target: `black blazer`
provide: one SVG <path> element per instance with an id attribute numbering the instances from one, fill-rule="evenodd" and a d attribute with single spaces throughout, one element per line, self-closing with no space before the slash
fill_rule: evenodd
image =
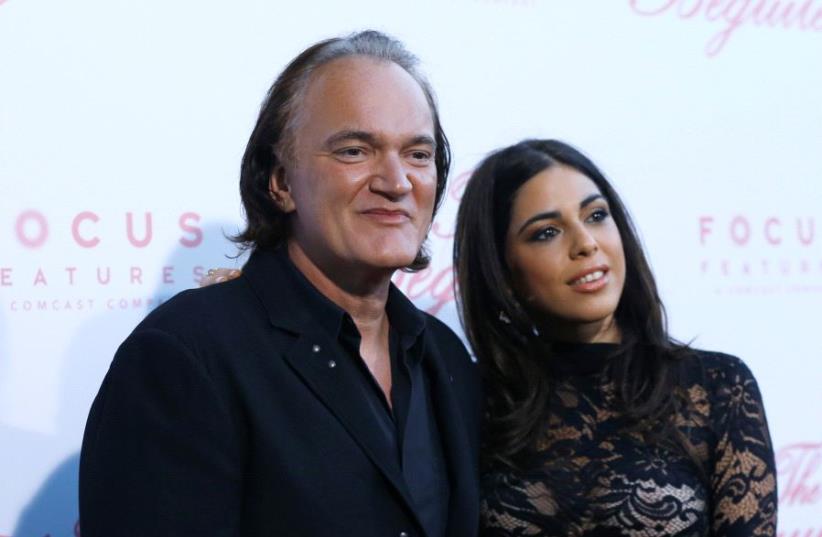
<path id="1" fill-rule="evenodd" d="M 334 341 L 315 324 L 301 305 L 293 271 L 284 270 L 285 253 L 253 253 L 240 278 L 227 283 L 183 292 L 151 313 L 121 345 L 92 406 L 84 436 L 80 468 L 80 518 L 83 537 L 221 536 L 425 536 L 400 471 L 384 439 L 369 421 L 365 400 L 354 388 L 338 383 L 328 361 L 349 359 Z M 442 438 L 451 486 L 447 537 L 475 537 L 478 523 L 478 457 L 480 402 L 478 374 L 460 341 L 442 322 L 426 315 L 424 360 Z"/>

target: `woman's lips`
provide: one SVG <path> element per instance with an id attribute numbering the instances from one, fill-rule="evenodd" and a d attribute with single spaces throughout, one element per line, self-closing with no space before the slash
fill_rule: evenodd
<path id="1" fill-rule="evenodd" d="M 609 280 L 607 267 L 597 267 L 583 272 L 577 275 L 568 283 L 574 291 L 587 293 L 597 291 L 606 286 Z"/>

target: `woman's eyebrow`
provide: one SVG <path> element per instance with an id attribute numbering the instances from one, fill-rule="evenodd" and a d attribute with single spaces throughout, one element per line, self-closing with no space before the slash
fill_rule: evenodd
<path id="1" fill-rule="evenodd" d="M 594 201 L 598 199 L 604 199 L 604 196 L 600 193 L 595 193 L 591 194 L 585 198 L 583 200 L 580 204 L 580 209 L 582 209 Z"/>
<path id="2" fill-rule="evenodd" d="M 539 213 L 531 217 L 523 223 L 518 232 L 518 235 L 522 233 L 526 227 L 535 222 L 540 220 L 555 219 L 560 217 L 561 215 L 560 211 L 554 210 L 556 211 L 550 211 Z"/>
<path id="3" fill-rule="evenodd" d="M 522 224 L 518 232 L 518 235 L 522 233 L 526 227 L 535 222 L 541 220 L 561 218 L 561 212 L 557 210 L 553 211 L 550 211 L 539 213 L 531 217 Z M 583 209 L 593 202 L 599 199 L 604 199 L 604 196 L 600 193 L 593 193 L 584 198 L 580 203 L 580 209 Z"/>

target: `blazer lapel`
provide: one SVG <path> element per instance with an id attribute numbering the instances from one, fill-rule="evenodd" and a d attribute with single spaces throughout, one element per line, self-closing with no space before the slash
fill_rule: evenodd
<path id="1" fill-rule="evenodd" d="M 450 486 L 449 519 L 446 535 L 451 536 L 476 535 L 479 513 L 479 489 L 478 462 L 476 448 L 472 448 L 469 439 L 454 385 L 455 381 L 463 380 L 454 378 L 447 369 L 439 350 L 427 343 L 427 357 L 430 374 L 433 399 L 450 476 Z M 457 512 L 461 516 L 454 516 Z"/>
<path id="2" fill-rule="evenodd" d="M 340 368 L 332 367 L 330 363 L 351 358 L 338 350 L 338 346 L 321 333 L 300 334 L 296 343 L 284 355 L 285 359 L 313 392 L 336 417 L 375 465 L 385 476 L 397 492 L 405 501 L 419 523 L 412 498 L 406 486 L 401 470 L 396 462 L 397 456 L 393 446 L 383 435 L 371 418 L 373 412 L 364 397 L 360 397 L 357 386 L 347 382 L 338 375 Z"/>
<path id="3" fill-rule="evenodd" d="M 316 303 L 317 297 L 305 291 L 307 283 L 287 259 L 285 247 L 274 251 L 255 251 L 243 269 L 243 276 L 254 290 L 267 312 L 272 325 L 296 336 L 296 342 L 284 354 L 284 358 L 306 385 L 339 421 L 405 502 L 418 524 L 422 528 L 417 512 L 398 463 L 395 448 L 372 421 L 373 412 L 365 398 L 359 393 L 360 387 L 354 382 L 346 382 L 342 369 L 331 364 L 352 359 L 343 352 L 337 341 L 332 340 L 328 330 L 318 325 L 307 304 Z"/>

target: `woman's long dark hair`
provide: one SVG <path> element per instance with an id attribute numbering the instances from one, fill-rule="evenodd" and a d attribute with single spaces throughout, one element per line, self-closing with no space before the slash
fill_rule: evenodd
<path id="1" fill-rule="evenodd" d="M 512 203 L 519 188 L 539 172 L 558 165 L 568 166 L 584 174 L 594 182 L 610 206 L 610 211 L 621 236 L 626 266 L 625 286 L 614 317 L 623 337 L 609 373 L 616 385 L 624 413 L 637 429 L 662 431 L 660 440 L 671 440 L 697 462 L 687 440 L 670 423 L 681 402 L 677 388 L 680 384 L 678 361 L 689 349 L 669 338 L 664 309 L 659 297 L 654 279 L 629 215 L 617 193 L 592 161 L 573 147 L 555 140 L 527 140 L 493 153 L 480 163 L 467 184 L 458 213 L 454 243 L 454 266 L 457 274 L 458 298 L 463 326 L 482 370 L 485 382 L 486 406 L 483 453 L 485 465 L 525 469 L 546 422 L 552 382 L 545 369 L 551 353 L 551 345 L 534 332 L 535 320 L 519 303 L 504 256 L 506 231 L 509 225 Z"/>

